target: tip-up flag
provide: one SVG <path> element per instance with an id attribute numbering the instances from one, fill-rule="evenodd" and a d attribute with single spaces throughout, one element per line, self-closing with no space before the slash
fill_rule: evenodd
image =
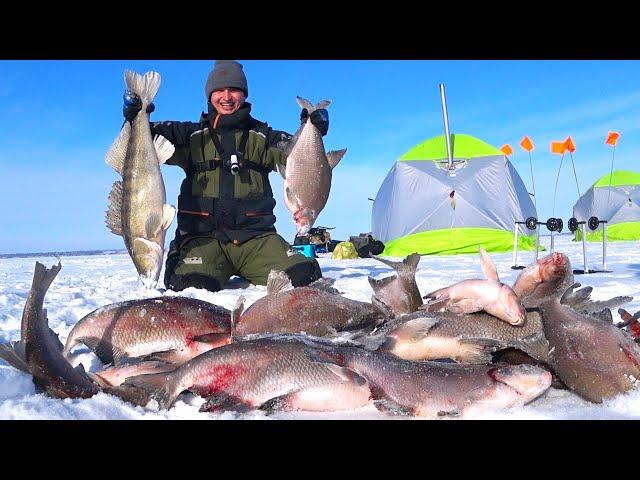
<path id="1" fill-rule="evenodd" d="M 607 137 L 604 143 L 615 147 L 618 139 L 619 139 L 620 135 L 618 132 L 610 131 L 609 130 Z"/>
<path id="2" fill-rule="evenodd" d="M 566 143 L 567 142 L 561 141 L 552 141 L 551 144 L 551 152 L 555 154 L 564 154 L 567 148 Z"/>
<path id="3" fill-rule="evenodd" d="M 499 149 L 507 156 L 511 155 L 513 152 L 512 148 L 509 144 L 505 144 Z"/>
<path id="4" fill-rule="evenodd" d="M 531 152 L 534 148 L 534 146 L 531 140 L 528 136 L 524 136 L 520 143 L 520 146 L 525 150 L 529 152 Z"/>
<path id="5" fill-rule="evenodd" d="M 571 137 L 572 136 L 568 136 L 565 142 L 566 149 L 572 153 L 575 152 L 576 148 Z"/>

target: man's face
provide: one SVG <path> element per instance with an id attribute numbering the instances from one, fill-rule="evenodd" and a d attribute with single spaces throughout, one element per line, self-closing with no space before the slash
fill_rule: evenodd
<path id="1" fill-rule="evenodd" d="M 231 114 L 237 111 L 245 101 L 245 96 L 243 91 L 239 89 L 231 87 L 212 91 L 210 102 L 221 116 Z"/>

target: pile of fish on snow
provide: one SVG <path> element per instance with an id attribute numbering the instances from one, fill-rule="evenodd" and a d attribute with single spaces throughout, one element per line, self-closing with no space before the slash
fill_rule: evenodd
<path id="1" fill-rule="evenodd" d="M 168 409 L 185 390 L 206 398 L 201 410 L 331 411 L 355 409 L 373 402 L 378 409 L 389 413 L 427 417 L 470 417 L 486 409 L 505 408 L 526 404 L 544 393 L 551 385 L 568 388 L 589 401 L 598 403 L 634 388 L 640 375 L 640 348 L 633 337 L 638 333 L 638 317 L 620 309 L 623 324 L 614 325 L 610 309 L 630 301 L 631 297 L 618 297 L 605 301 L 591 301 L 591 286 L 577 289 L 568 258 L 558 251 L 526 267 L 511 287 L 500 282 L 493 261 L 481 250 L 481 260 L 486 279 L 469 279 L 428 294 L 424 303 L 414 279 L 420 256 L 414 253 L 401 262 L 378 259 L 396 269 L 396 274 L 380 280 L 368 278 L 375 294 L 370 303 L 348 299 L 333 288 L 328 278 L 306 287 L 293 288 L 286 274 L 273 271 L 269 278 L 266 295 L 244 311 L 242 296 L 233 311 L 200 300 L 184 297 L 163 297 L 123 302 L 99 308 L 77 322 L 63 346 L 48 325 L 43 299 L 62 266 L 47 268 L 38 262 L 23 313 L 20 341 L 0 345 L 0 358 L 31 375 L 38 390 L 54 398 L 89 398 L 101 390 L 137 405 Z M 88 346 L 106 367 L 93 373 L 72 367 L 73 350 L 79 343 Z"/>

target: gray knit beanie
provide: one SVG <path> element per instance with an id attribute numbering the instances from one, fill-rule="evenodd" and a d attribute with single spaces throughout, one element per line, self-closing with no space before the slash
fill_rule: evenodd
<path id="1" fill-rule="evenodd" d="M 231 87 L 243 90 L 245 97 L 248 97 L 248 89 L 247 80 L 241 64 L 235 61 L 227 60 L 217 60 L 207 79 L 205 87 L 205 95 L 208 102 L 213 91 L 220 88 Z"/>

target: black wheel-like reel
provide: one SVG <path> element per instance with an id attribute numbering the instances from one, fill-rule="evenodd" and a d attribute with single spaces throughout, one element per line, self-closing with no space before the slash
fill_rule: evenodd
<path id="1" fill-rule="evenodd" d="M 589 218 L 588 223 L 588 227 L 593 231 L 595 231 L 599 226 L 600 222 L 598 218 L 599 217 L 593 216 Z"/>
<path id="2" fill-rule="evenodd" d="M 563 227 L 563 222 L 561 218 L 556 218 L 552 217 L 547 220 L 546 225 L 546 226 L 549 231 L 554 231 L 561 232 L 561 231 Z"/>
<path id="3" fill-rule="evenodd" d="M 574 217 L 573 217 L 569 219 L 568 223 L 568 227 L 570 231 L 572 233 L 578 230 L 579 225 L 578 220 Z"/>
<path id="4" fill-rule="evenodd" d="M 537 227 L 537 219 L 534 217 L 530 217 L 526 219 L 525 223 L 526 227 L 530 230 L 535 230 Z"/>

